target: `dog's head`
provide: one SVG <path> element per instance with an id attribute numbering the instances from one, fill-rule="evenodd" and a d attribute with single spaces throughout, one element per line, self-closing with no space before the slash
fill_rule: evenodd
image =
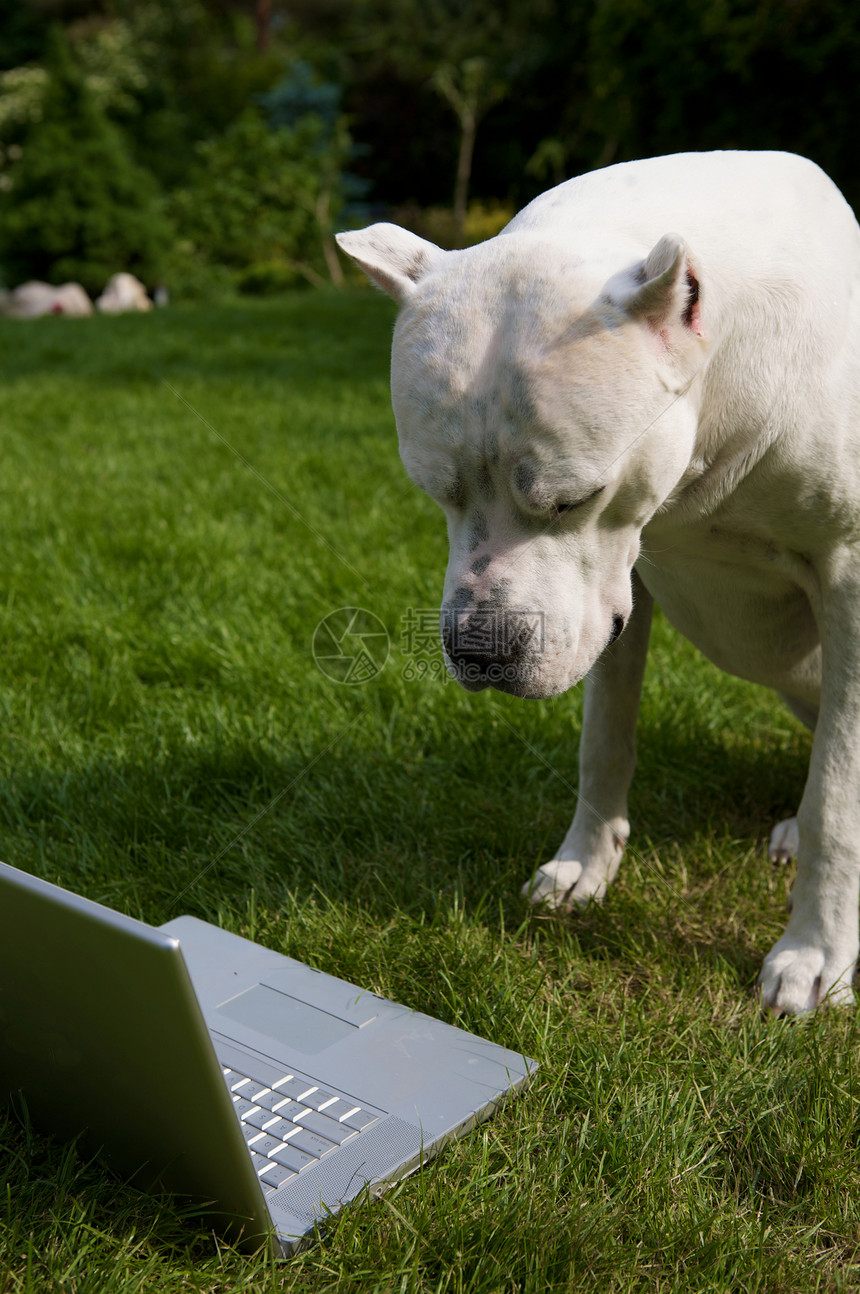
<path id="1" fill-rule="evenodd" d="M 392 353 L 392 398 L 404 464 L 413 481 L 439 503 L 447 517 L 450 551 L 441 616 L 441 631 L 449 670 L 472 691 L 489 685 L 523 696 L 547 698 L 580 681 L 607 645 L 621 633 L 632 608 L 631 572 L 639 554 L 642 528 L 678 486 L 693 456 L 697 417 L 691 389 L 705 356 L 698 283 L 684 240 L 667 234 L 647 256 L 575 255 L 562 243 L 512 231 L 466 251 L 446 252 L 391 224 L 337 236 L 341 247 L 400 305 Z"/>

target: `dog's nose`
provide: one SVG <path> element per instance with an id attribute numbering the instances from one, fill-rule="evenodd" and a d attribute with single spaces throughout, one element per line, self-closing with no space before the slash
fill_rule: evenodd
<path id="1" fill-rule="evenodd" d="M 483 604 L 468 610 L 458 607 L 443 608 L 441 619 L 441 635 L 448 658 L 461 680 L 484 684 L 488 682 L 498 685 L 499 681 L 518 682 L 522 671 L 528 664 L 530 656 L 539 645 L 540 636 L 536 626 L 536 615 Z"/>
<path id="2" fill-rule="evenodd" d="M 616 614 L 613 618 L 611 635 L 609 641 L 610 646 L 619 638 L 625 627 L 626 621 L 624 615 Z"/>
<path id="3" fill-rule="evenodd" d="M 441 634 L 446 653 L 453 664 L 483 668 L 492 663 L 501 663 L 494 613 L 476 610 L 468 614 L 454 608 L 443 610 L 441 620 Z"/>

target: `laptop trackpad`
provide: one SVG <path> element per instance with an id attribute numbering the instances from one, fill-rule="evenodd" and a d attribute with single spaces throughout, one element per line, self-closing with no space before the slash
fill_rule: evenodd
<path id="1" fill-rule="evenodd" d="M 215 1007 L 219 1013 L 274 1040 L 284 1043 L 304 1054 L 315 1054 L 349 1035 L 356 1025 L 263 984 L 258 984 Z"/>

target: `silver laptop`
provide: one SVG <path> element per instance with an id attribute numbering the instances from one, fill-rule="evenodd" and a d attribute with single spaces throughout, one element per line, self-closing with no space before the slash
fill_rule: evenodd
<path id="1" fill-rule="evenodd" d="M 316 1226 L 349 1200 L 382 1192 L 485 1117 L 538 1067 L 533 1060 L 387 1000 L 187 915 L 155 928 L 0 863 L 0 1099 L 21 1094 L 35 1128 L 63 1136 L 81 1135 L 83 1143 L 141 1189 L 173 1191 L 201 1202 L 204 1212 L 235 1241 L 251 1249 L 268 1242 L 281 1256 L 312 1239 Z"/>

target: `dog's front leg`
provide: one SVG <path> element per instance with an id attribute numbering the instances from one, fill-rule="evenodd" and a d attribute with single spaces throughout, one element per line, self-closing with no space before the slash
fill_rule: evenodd
<path id="1" fill-rule="evenodd" d="M 622 636 L 603 653 L 585 680 L 583 722 L 580 746 L 580 774 L 579 797 L 573 822 L 554 859 L 540 866 L 522 891 L 531 902 L 556 908 L 602 898 L 616 873 L 628 838 L 627 797 L 635 766 L 635 729 L 649 638 L 653 604 L 651 595 L 633 572 L 633 610 Z"/>
<path id="2" fill-rule="evenodd" d="M 860 637 L 855 626 L 860 599 L 860 573 L 849 561 L 828 589 L 819 616 L 822 644 L 822 679 L 820 712 L 815 730 L 808 778 L 798 815 L 798 860 L 790 920 L 785 933 L 766 957 L 759 980 L 762 1004 L 778 1016 L 808 1012 L 824 1002 L 850 1006 L 854 1000 L 851 986 L 858 955 L 858 890 L 860 886 Z"/>

